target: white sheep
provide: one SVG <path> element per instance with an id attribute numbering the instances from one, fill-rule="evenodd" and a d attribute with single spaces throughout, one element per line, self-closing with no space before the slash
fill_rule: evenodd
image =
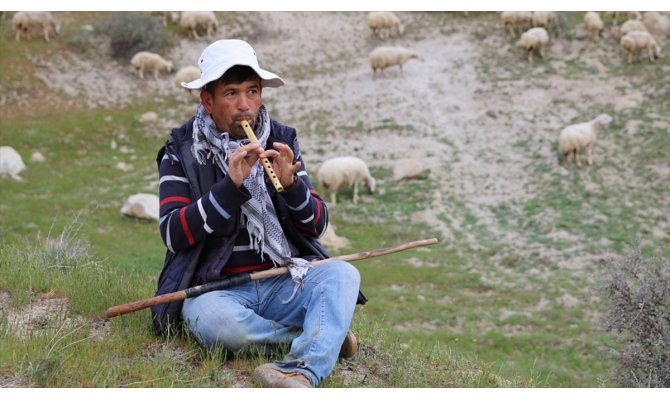
<path id="1" fill-rule="evenodd" d="M 527 52 L 529 64 L 533 62 L 533 53 L 537 50 L 542 58 L 544 58 L 544 46 L 548 43 L 549 37 L 546 29 L 539 27 L 534 27 L 523 33 L 517 43 L 517 45 L 524 48 Z"/>
<path id="2" fill-rule="evenodd" d="M 643 21 L 649 32 L 656 37 L 662 38 L 666 36 L 670 35 L 670 16 L 661 14 L 658 12 L 653 11 L 649 11 L 644 13 Z"/>
<path id="3" fill-rule="evenodd" d="M 589 11 L 584 16 L 584 23 L 589 35 L 589 39 L 595 41 L 599 40 L 600 33 L 603 29 L 604 25 L 598 13 L 597 12 Z"/>
<path id="4" fill-rule="evenodd" d="M 515 26 L 520 26 L 522 30 L 526 28 L 531 26 L 532 20 L 532 13 L 529 11 L 502 11 L 501 14 L 501 19 L 505 32 L 514 36 L 515 34 Z"/>
<path id="5" fill-rule="evenodd" d="M 381 39 L 385 39 L 391 36 L 403 34 L 404 28 L 400 20 L 393 12 L 387 11 L 378 11 L 376 12 L 370 12 L 367 17 L 368 26 L 372 31 L 374 35 Z"/>
<path id="6" fill-rule="evenodd" d="M 557 26 L 556 22 L 557 18 L 556 13 L 552 11 L 534 11 L 532 14 L 531 23 L 532 27 L 541 27 L 549 30 L 553 29 L 557 30 Z"/>
<path id="7" fill-rule="evenodd" d="M 591 121 L 570 125 L 561 130 L 559 137 L 558 149 L 563 158 L 564 167 L 568 170 L 569 164 L 569 154 L 574 153 L 574 162 L 579 168 L 581 165 L 578 154 L 579 150 L 585 150 L 587 157 L 587 161 L 588 165 L 592 165 L 592 147 L 596 140 L 596 134 L 605 127 L 613 122 L 613 118 L 606 114 L 601 114 Z"/>
<path id="8" fill-rule="evenodd" d="M 140 78 L 144 80 L 144 72 L 152 72 L 155 80 L 160 72 L 171 73 L 173 65 L 171 61 L 166 60 L 158 54 L 146 51 L 140 51 L 133 56 L 131 60 L 131 64 L 137 71 Z"/>
<path id="9" fill-rule="evenodd" d="M 185 11 L 181 13 L 180 26 L 187 30 L 188 34 L 195 39 L 199 38 L 197 31 L 200 28 L 204 29 L 208 38 L 219 28 L 219 22 L 214 12 L 208 11 Z"/>
<path id="10" fill-rule="evenodd" d="M 330 192 L 330 201 L 334 206 L 336 203 L 336 193 L 339 188 L 348 186 L 353 188 L 353 201 L 355 205 L 358 201 L 358 184 L 361 183 L 368 188 L 370 193 L 374 193 L 376 181 L 370 174 L 367 165 L 362 159 L 352 156 L 345 156 L 331 158 L 325 161 L 318 170 L 318 178 L 320 186 L 323 188 L 324 194 Z"/>
<path id="11" fill-rule="evenodd" d="M 9 146 L 0 146 L 0 176 L 8 175 L 12 178 L 17 181 L 21 181 L 22 179 L 18 174 L 23 171 L 26 167 L 20 155 L 13 147 Z"/>
<path id="12" fill-rule="evenodd" d="M 623 23 L 620 29 L 620 35 L 623 36 L 633 31 L 648 31 L 645 24 L 641 21 L 640 20 L 632 19 L 633 20 L 628 20 Z"/>
<path id="13" fill-rule="evenodd" d="M 183 88 L 187 94 L 192 94 L 193 91 L 183 86 L 182 83 L 187 83 L 199 78 L 200 78 L 201 74 L 200 69 L 196 66 L 184 66 L 176 73 L 174 81 L 178 88 Z"/>
<path id="14" fill-rule="evenodd" d="M 172 21 L 170 22 L 175 22 L 179 21 L 180 17 L 180 13 L 178 12 L 162 11 L 152 11 L 149 13 L 153 16 L 156 16 L 161 18 L 163 26 L 167 26 L 168 24 L 168 20 Z"/>
<path id="15" fill-rule="evenodd" d="M 403 67 L 410 59 L 417 59 L 423 61 L 423 57 L 417 52 L 404 47 L 390 46 L 381 46 L 374 49 L 369 56 L 369 62 L 372 69 L 372 78 L 375 79 L 377 69 L 381 71 L 382 77 L 384 74 L 384 69 L 396 65 L 398 65 L 400 69 L 400 76 L 404 76 Z"/>
<path id="16" fill-rule="evenodd" d="M 60 27 L 56 22 L 52 14 L 46 11 L 36 11 L 32 12 L 22 11 L 18 11 L 12 18 L 12 23 L 15 34 L 15 40 L 18 41 L 23 33 L 28 39 L 32 39 L 32 34 L 38 32 L 42 34 L 46 42 L 49 42 L 49 38 L 50 32 L 57 36 L 60 31 Z"/>
<path id="17" fill-rule="evenodd" d="M 633 63 L 633 54 L 637 59 L 637 53 L 642 50 L 647 50 L 650 61 L 654 61 L 655 58 L 661 58 L 661 48 L 650 33 L 645 31 L 632 31 L 622 37 L 620 41 L 620 45 L 628 54 L 628 63 Z"/>

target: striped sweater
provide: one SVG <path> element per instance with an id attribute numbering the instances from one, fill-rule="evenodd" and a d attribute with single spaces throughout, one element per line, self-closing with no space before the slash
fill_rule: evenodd
<path id="1" fill-rule="evenodd" d="M 235 228 L 239 228 L 232 254 L 225 262 L 222 273 L 237 273 L 268 268 L 272 266 L 269 256 L 265 256 L 264 260 L 250 248 L 250 239 L 245 227 L 239 223 L 241 205 L 249 199 L 250 195 L 244 186 L 237 188 L 229 177 L 216 167 L 216 183 L 199 198 L 194 198 L 177 153 L 168 148 L 159 165 L 160 231 L 162 239 L 169 251 L 175 253 L 189 248 L 201 241 L 206 240 L 204 253 L 200 262 L 217 262 L 217 237 L 230 236 Z M 296 161 L 301 161 L 302 167 L 297 173 L 299 180 L 291 188 L 275 195 L 282 196 L 288 206 L 289 213 L 292 223 L 302 234 L 316 239 L 324 233 L 328 220 L 327 208 L 312 186 L 299 150 L 297 138 L 292 145 Z M 269 183 L 268 188 L 272 196 L 274 189 Z M 293 256 L 300 256 L 295 249 Z M 201 279 L 199 283 L 206 283 Z"/>

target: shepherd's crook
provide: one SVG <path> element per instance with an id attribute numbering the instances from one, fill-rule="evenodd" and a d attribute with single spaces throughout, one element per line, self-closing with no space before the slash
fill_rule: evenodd
<path id="1" fill-rule="evenodd" d="M 205 293 L 216 290 L 221 290 L 252 281 L 264 279 L 288 273 L 288 267 L 279 267 L 252 273 L 241 274 L 225 280 L 201 285 L 182 290 L 112 307 L 107 310 L 106 317 L 110 318 L 147 308 L 155 305 L 178 301 L 198 296 Z M 315 260 L 310 263 L 314 266 L 334 260 L 349 261 L 360 260 L 385 255 L 410 249 L 422 246 L 432 245 L 438 242 L 437 238 L 432 238 L 405 243 L 397 246 L 346 255 L 338 256 L 320 260 Z"/>

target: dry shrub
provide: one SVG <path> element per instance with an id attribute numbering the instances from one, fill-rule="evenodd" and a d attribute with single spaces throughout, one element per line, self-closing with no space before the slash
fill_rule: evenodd
<path id="1" fill-rule="evenodd" d="M 615 380 L 624 387 L 670 387 L 670 267 L 667 260 L 659 257 L 643 257 L 639 242 L 621 262 L 612 262 L 608 265 L 609 279 L 604 289 L 605 295 L 608 301 L 608 308 L 605 315 L 605 325 L 608 330 L 616 333 L 621 346 L 615 350 Z"/>
<path id="2" fill-rule="evenodd" d="M 129 62 L 133 55 L 140 51 L 148 51 L 162 54 L 162 50 L 171 43 L 172 37 L 159 20 L 148 15 L 141 14 L 137 12 L 113 12 L 108 19 L 101 23 L 98 27 L 98 31 L 110 38 L 111 57 L 122 62 Z"/>

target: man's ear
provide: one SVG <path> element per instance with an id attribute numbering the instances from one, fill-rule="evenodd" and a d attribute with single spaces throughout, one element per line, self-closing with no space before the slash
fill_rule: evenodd
<path id="1" fill-rule="evenodd" d="M 213 108 L 213 97 L 208 91 L 204 89 L 200 91 L 200 96 L 201 102 L 206 110 L 210 115 Z"/>

